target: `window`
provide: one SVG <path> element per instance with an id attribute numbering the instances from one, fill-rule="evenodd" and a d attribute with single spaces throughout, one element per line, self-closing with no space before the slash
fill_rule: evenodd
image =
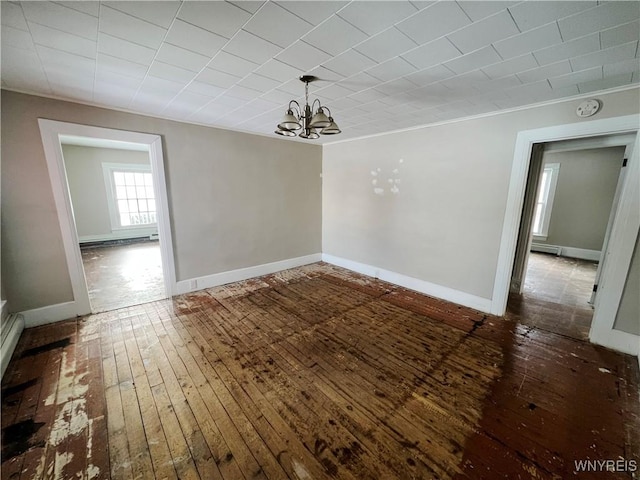
<path id="1" fill-rule="evenodd" d="M 111 217 L 112 228 L 117 229 L 156 226 L 156 209 L 151 170 L 149 165 L 121 164 L 112 164 L 104 163 L 103 168 L 108 195 L 108 200 Z"/>
<path id="2" fill-rule="evenodd" d="M 560 165 L 559 163 L 545 164 L 543 171 L 538 190 L 538 194 L 534 211 L 533 232 L 533 236 L 547 238 L 552 208 Z"/>

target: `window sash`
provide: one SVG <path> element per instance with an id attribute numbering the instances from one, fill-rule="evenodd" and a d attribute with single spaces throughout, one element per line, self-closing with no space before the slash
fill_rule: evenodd
<path id="1" fill-rule="evenodd" d="M 107 191 L 107 196 L 111 218 L 112 230 L 155 227 L 157 223 L 157 213 L 150 165 L 124 164 L 103 163 L 103 170 Z"/>
<path id="2" fill-rule="evenodd" d="M 545 164 L 538 189 L 538 195 L 534 211 L 532 231 L 534 236 L 546 238 L 548 236 L 548 232 L 555 193 L 560 165 L 559 163 Z"/>

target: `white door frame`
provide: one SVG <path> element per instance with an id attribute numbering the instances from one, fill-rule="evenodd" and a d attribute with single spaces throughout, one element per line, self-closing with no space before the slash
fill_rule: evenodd
<path id="1" fill-rule="evenodd" d="M 161 138 L 157 135 L 111 129 L 42 119 L 38 119 L 46 159 L 59 221 L 74 299 L 75 315 L 83 315 L 91 313 L 91 309 L 71 200 L 61 144 L 60 136 L 64 135 L 112 140 L 112 141 L 142 144 L 148 147 L 156 199 L 158 228 L 165 290 L 166 297 L 171 297 L 175 291 L 176 280 L 165 175 Z"/>
<path id="2" fill-rule="evenodd" d="M 532 147 L 534 143 L 539 143 L 623 133 L 637 133 L 640 129 L 640 114 L 576 123 L 519 132 L 516 142 L 496 274 L 491 305 L 491 313 L 501 316 L 505 313 L 521 215 Z M 637 355 L 640 349 L 638 336 L 614 330 L 613 325 L 628 270 L 640 223 L 638 194 L 639 188 L 638 144 L 636 139 L 636 146 L 628 165 L 629 170 L 625 180 L 609 244 L 608 253 L 601 280 L 602 290 L 597 298 L 590 336 L 592 342 Z"/>

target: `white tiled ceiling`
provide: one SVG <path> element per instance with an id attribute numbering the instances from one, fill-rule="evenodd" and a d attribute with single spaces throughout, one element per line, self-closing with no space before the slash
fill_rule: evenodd
<path id="1" fill-rule="evenodd" d="M 301 74 L 314 74 L 322 79 L 310 87 L 311 95 L 326 103 L 343 131 L 340 136 L 322 137 L 314 142 L 338 140 L 506 109 L 545 101 L 640 83 L 639 37 L 640 33 L 640 1 L 484 1 L 480 0 L 402 1 L 237 1 L 139 1 L 1 2 L 2 80 L 3 88 L 261 134 L 272 134 L 290 99 L 303 100 L 304 85 L 297 80 Z"/>

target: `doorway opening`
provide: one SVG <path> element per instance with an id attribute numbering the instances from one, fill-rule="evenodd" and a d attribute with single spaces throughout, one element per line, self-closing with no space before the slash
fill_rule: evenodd
<path id="1" fill-rule="evenodd" d="M 38 119 L 57 211 L 74 299 L 64 305 L 65 318 L 72 314 L 81 315 L 123 307 L 171 296 L 175 290 L 175 273 L 161 137 L 156 135 Z M 78 158 L 74 168 L 67 168 L 67 164 L 74 163 L 74 153 Z M 77 192 L 84 189 L 93 190 L 93 201 L 87 192 Z M 96 198 L 100 199 L 100 207 L 96 203 Z M 87 170 L 94 169 L 91 176 Z"/>
<path id="2" fill-rule="evenodd" d="M 508 304 L 508 311 L 519 312 L 524 308 L 535 309 L 539 315 L 523 316 L 527 325 L 581 340 L 588 340 L 593 316 L 593 307 L 597 294 L 601 268 L 613 225 L 625 173 L 626 160 L 635 139 L 635 134 L 622 134 L 537 144 L 532 150 L 524 204 Z"/>
<path id="3" fill-rule="evenodd" d="M 75 224 L 92 313 L 101 312 L 166 298 L 157 224 L 156 196 L 153 187 L 153 174 L 147 146 L 142 144 L 125 144 L 84 137 L 60 136 L 61 146 Z"/>

